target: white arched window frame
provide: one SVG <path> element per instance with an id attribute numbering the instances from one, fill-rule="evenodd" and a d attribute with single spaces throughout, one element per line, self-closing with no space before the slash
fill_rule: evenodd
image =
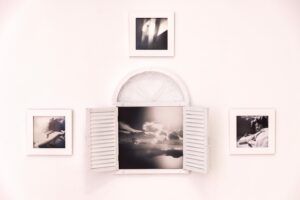
<path id="1" fill-rule="evenodd" d="M 190 98 L 187 89 L 179 77 L 163 70 L 155 69 L 150 68 L 134 72 L 126 76 L 117 87 L 113 97 L 113 106 L 105 108 L 91 108 L 87 109 L 87 128 L 89 143 L 90 169 L 100 171 L 115 171 L 119 174 L 126 174 L 164 173 L 187 173 L 191 171 L 206 173 L 208 165 L 208 154 L 207 125 L 208 113 L 207 108 L 196 106 L 190 106 Z M 119 169 L 118 150 L 118 109 L 121 107 L 158 107 L 160 106 L 166 107 L 171 106 L 182 107 L 183 111 L 183 169 Z"/>

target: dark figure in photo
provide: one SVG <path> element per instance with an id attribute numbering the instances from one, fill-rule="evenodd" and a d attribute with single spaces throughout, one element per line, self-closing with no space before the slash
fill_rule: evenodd
<path id="1" fill-rule="evenodd" d="M 238 116 L 237 119 L 237 147 L 244 148 L 267 148 L 268 146 L 268 116 Z"/>
<path id="2" fill-rule="evenodd" d="M 54 117 L 49 120 L 48 126 L 45 132 L 41 133 L 43 137 L 39 137 L 42 138 L 41 140 L 37 142 L 33 145 L 37 148 L 65 148 L 65 119 L 60 117 L 54 118 Z"/>
<path id="3" fill-rule="evenodd" d="M 167 18 L 137 18 L 136 21 L 136 50 L 167 50 L 168 48 L 168 29 Z"/>

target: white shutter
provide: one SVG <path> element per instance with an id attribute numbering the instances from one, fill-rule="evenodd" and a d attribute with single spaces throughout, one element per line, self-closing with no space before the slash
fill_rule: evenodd
<path id="1" fill-rule="evenodd" d="M 87 125 L 89 141 L 90 168 L 93 170 L 102 171 L 112 171 L 117 170 L 118 166 L 118 153 L 117 146 L 118 142 L 117 140 L 118 126 L 117 115 L 118 117 L 118 112 L 116 107 L 112 107 L 108 108 L 95 108 L 87 109 Z"/>
<path id="2" fill-rule="evenodd" d="M 207 172 L 208 160 L 208 153 L 207 124 L 208 112 L 206 108 L 196 107 L 184 107 L 183 142 L 184 146 L 183 153 L 183 168 L 186 170 L 205 173 Z"/>

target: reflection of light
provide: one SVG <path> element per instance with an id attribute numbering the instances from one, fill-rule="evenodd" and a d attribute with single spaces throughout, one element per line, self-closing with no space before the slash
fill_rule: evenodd
<path id="1" fill-rule="evenodd" d="M 146 142 L 146 143 L 151 144 L 167 144 L 171 145 L 178 144 L 182 143 L 182 129 L 183 117 L 182 119 L 183 112 L 182 107 L 147 107 L 144 115 L 145 121 L 142 126 L 142 128 Z"/>
<path id="2" fill-rule="evenodd" d="M 147 112 L 148 116 L 147 117 L 152 119 L 154 121 L 161 123 L 165 129 L 170 130 L 181 130 L 182 128 L 182 124 L 183 120 L 182 115 L 183 115 L 181 107 L 151 107 L 153 108 L 149 108 L 149 112 Z"/>
<path id="3" fill-rule="evenodd" d="M 171 157 L 173 156 L 168 156 L 162 155 L 161 156 L 157 156 L 154 158 L 155 162 L 158 166 L 158 168 L 167 169 L 179 169 L 183 167 L 182 165 L 183 163 L 183 157 L 175 158 Z"/>
<path id="4" fill-rule="evenodd" d="M 158 36 L 164 32 L 167 31 L 168 26 L 167 28 L 168 24 L 167 23 L 167 19 L 161 19 L 160 27 L 159 27 L 157 35 Z"/>
<path id="5" fill-rule="evenodd" d="M 142 40 L 143 42 L 146 37 L 147 35 L 148 37 L 148 42 L 149 44 L 152 43 L 155 33 L 156 21 L 156 20 L 157 19 L 153 18 L 151 19 L 150 19 L 146 22 L 144 24 L 142 28 Z"/>
<path id="6" fill-rule="evenodd" d="M 158 36 L 166 31 L 167 31 L 168 26 L 167 19 L 159 19 L 160 20 L 159 27 L 156 27 L 156 22 L 158 19 L 154 18 L 150 18 L 152 19 L 149 19 L 143 24 L 142 29 L 142 43 L 147 37 L 148 39 L 148 44 L 150 44 L 152 43 L 155 36 Z"/>

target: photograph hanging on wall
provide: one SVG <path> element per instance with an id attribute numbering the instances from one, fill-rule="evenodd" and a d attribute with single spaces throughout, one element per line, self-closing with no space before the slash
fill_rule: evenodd
<path id="1" fill-rule="evenodd" d="M 139 50 L 167 50 L 168 48 L 168 19 L 166 18 L 136 18 L 136 49 Z"/>
<path id="2" fill-rule="evenodd" d="M 118 110 L 119 132 L 119 169 L 183 169 L 183 112 L 182 107 L 119 107 Z"/>
<path id="3" fill-rule="evenodd" d="M 130 56 L 174 56 L 174 13 L 168 12 L 135 12 L 129 14 L 130 32 L 129 30 L 130 38 Z"/>
<path id="4" fill-rule="evenodd" d="M 53 155 L 70 155 L 72 150 L 72 116 L 72 111 L 68 110 L 28 110 L 28 131 L 27 140 L 28 152 L 29 154 Z"/>
<path id="5" fill-rule="evenodd" d="M 230 111 L 230 152 L 233 154 L 269 154 L 274 153 L 275 147 L 275 111 L 271 109 L 234 109 Z"/>

